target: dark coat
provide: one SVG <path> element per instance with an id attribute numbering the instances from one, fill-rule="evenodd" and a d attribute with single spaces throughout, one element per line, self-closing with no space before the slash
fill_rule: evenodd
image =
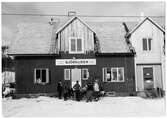
<path id="1" fill-rule="evenodd" d="M 77 82 L 73 87 L 75 91 L 79 91 L 81 87 L 80 86 Z"/>
<path id="2" fill-rule="evenodd" d="M 58 92 L 62 92 L 63 88 L 61 84 L 59 83 L 58 82 L 57 90 Z"/>

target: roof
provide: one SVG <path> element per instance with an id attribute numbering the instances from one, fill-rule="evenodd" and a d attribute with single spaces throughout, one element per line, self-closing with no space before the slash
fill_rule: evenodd
<path id="1" fill-rule="evenodd" d="M 133 28 L 135 29 L 133 29 L 128 33 L 131 34 L 137 30 L 146 20 L 148 20 L 154 25 L 158 28 L 164 33 L 165 33 L 165 29 L 163 28 L 158 24 L 150 18 L 148 17 L 147 17 L 141 21 L 136 27 Z"/>
<path id="2" fill-rule="evenodd" d="M 100 42 L 100 46 L 102 54 L 103 53 L 125 53 L 130 52 L 129 46 L 128 46 L 124 37 L 126 33 L 123 25 L 122 22 L 88 22 L 86 23 L 90 25 L 89 26 L 93 29 L 97 36 Z M 130 29 L 136 25 L 136 22 L 126 22 L 127 26 L 129 26 Z"/>
<path id="3" fill-rule="evenodd" d="M 49 52 L 51 43 L 52 29 L 51 25 L 47 24 L 37 23 L 22 23 L 18 25 L 18 31 L 15 39 L 13 39 L 12 43 L 9 49 L 9 54 L 48 54 Z"/>
<path id="4" fill-rule="evenodd" d="M 19 24 L 18 29 L 17 37 L 12 42 L 11 48 L 9 50 L 9 54 L 14 54 L 12 55 L 21 54 L 49 54 L 53 52 L 52 48 L 54 43 L 53 42 L 57 33 L 59 32 L 67 25 L 73 20 L 77 18 L 75 17 L 71 19 L 67 18 L 61 19 L 56 23 L 54 25 L 50 25 L 47 23 L 25 23 Z M 122 23 L 123 22 L 88 22 L 84 21 L 86 22 L 81 22 L 84 24 L 94 32 L 98 38 L 100 42 L 100 46 L 102 54 L 103 53 L 125 53 L 130 52 L 129 48 L 126 42 L 124 37 L 125 33 L 124 27 Z M 138 23 L 136 22 L 126 22 L 127 26 L 131 29 Z"/>

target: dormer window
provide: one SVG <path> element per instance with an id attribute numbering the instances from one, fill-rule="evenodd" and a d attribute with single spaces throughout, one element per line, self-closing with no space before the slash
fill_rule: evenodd
<path id="1" fill-rule="evenodd" d="M 152 38 L 143 38 L 143 42 L 142 40 L 143 44 L 143 51 L 151 51 L 151 44 Z"/>
<path id="2" fill-rule="evenodd" d="M 83 45 L 84 43 L 82 38 L 72 37 L 69 39 L 69 53 L 74 54 L 78 54 L 76 53 L 80 54 L 78 53 L 84 53 L 84 46 Z"/>

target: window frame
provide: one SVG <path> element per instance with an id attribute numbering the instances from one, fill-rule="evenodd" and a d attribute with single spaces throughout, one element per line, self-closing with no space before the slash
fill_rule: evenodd
<path id="1" fill-rule="evenodd" d="M 69 53 L 72 54 L 79 54 L 84 53 L 84 39 L 81 37 L 69 37 Z M 75 51 L 71 51 L 71 39 L 75 39 L 75 45 L 76 47 Z M 81 48 L 82 46 L 81 51 L 77 51 L 78 47 L 77 44 L 77 40 L 80 39 L 81 39 Z"/>
<path id="2" fill-rule="evenodd" d="M 64 69 L 64 80 L 71 80 L 71 69 Z M 69 78 L 66 77 L 66 71 L 69 71 Z"/>
<path id="3" fill-rule="evenodd" d="M 124 76 L 124 67 L 118 67 L 117 70 L 117 81 L 120 82 L 124 82 L 125 81 Z M 118 77 L 119 69 L 122 69 L 123 71 L 123 80 L 122 81 L 118 80 Z"/>
<path id="4" fill-rule="evenodd" d="M 107 81 L 106 76 L 103 75 L 106 74 L 107 74 L 107 67 L 103 67 L 102 69 L 103 81 L 104 82 L 125 82 L 125 79 L 124 74 L 125 76 L 124 71 L 124 67 L 111 67 L 110 73 L 111 75 L 110 74 L 111 78 L 111 81 Z M 122 81 L 118 80 L 118 77 L 119 69 L 122 69 L 123 71 L 123 80 Z M 112 76 L 113 76 L 112 70 L 115 69 L 116 69 L 117 73 L 117 77 L 116 80 L 113 80 Z M 104 73 L 104 71 L 105 71 L 105 72 Z"/>
<path id="5" fill-rule="evenodd" d="M 81 76 L 83 80 L 88 80 L 89 76 L 89 73 L 88 68 L 82 68 L 81 71 Z M 87 74 L 86 73 L 86 78 L 83 77 L 83 70 L 86 70 Z"/>
<path id="6" fill-rule="evenodd" d="M 102 71 L 103 82 L 106 82 L 106 79 L 107 69 L 108 68 L 104 67 L 103 66 Z"/>
<path id="7" fill-rule="evenodd" d="M 118 68 L 116 67 L 111 67 L 111 76 L 114 76 L 113 75 L 112 70 L 116 69 L 117 75 L 116 81 L 115 79 L 114 81 L 112 77 L 111 78 L 111 82 L 117 82 L 118 80 Z"/>
<path id="8" fill-rule="evenodd" d="M 44 84 L 42 85 L 49 83 L 49 68 L 34 68 L 34 84 Z M 40 70 L 40 75 L 41 83 L 37 82 L 36 75 L 36 71 L 39 70 Z M 45 70 L 46 72 L 46 82 L 42 82 L 42 70 Z"/>
<path id="9" fill-rule="evenodd" d="M 147 52 L 153 51 L 152 50 L 152 40 L 154 40 L 150 37 L 144 37 L 143 39 L 142 37 L 142 51 Z M 146 50 L 144 50 L 144 45 L 143 44 L 144 44 L 143 41 L 145 38 L 146 40 Z M 149 43 L 149 41 L 150 41 L 150 42 Z"/>

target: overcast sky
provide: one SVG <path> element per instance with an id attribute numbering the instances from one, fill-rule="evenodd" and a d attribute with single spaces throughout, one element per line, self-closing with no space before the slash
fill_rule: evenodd
<path id="1" fill-rule="evenodd" d="M 10 13 L 31 14 L 50 14 L 67 15 L 68 11 L 76 11 L 78 16 L 79 15 L 96 15 L 101 16 L 99 15 L 106 16 L 140 16 L 140 13 L 143 12 L 145 16 L 165 16 L 165 2 L 99 2 L 84 2 L 74 3 L 70 2 L 46 3 L 29 3 L 23 2 L 25 3 L 20 3 L 16 2 L 18 3 L 2 3 L 2 13 Z M 17 28 L 16 25 L 22 22 L 39 22 L 48 23 L 49 20 L 51 16 L 44 17 L 38 16 L 20 16 L 2 15 L 2 40 L 3 40 L 2 44 L 8 44 L 10 40 L 11 39 L 12 39 L 15 33 Z M 162 25 L 164 24 L 164 18 L 160 17 L 155 17 L 154 19 L 159 23 Z M 98 20 L 109 21 L 115 18 L 104 18 L 100 17 L 102 18 L 93 18 L 93 20 Z M 128 18 L 128 19 L 132 19 L 132 18 Z M 85 19 L 87 18 L 82 18 Z M 133 18 L 134 21 L 135 19 Z"/>

